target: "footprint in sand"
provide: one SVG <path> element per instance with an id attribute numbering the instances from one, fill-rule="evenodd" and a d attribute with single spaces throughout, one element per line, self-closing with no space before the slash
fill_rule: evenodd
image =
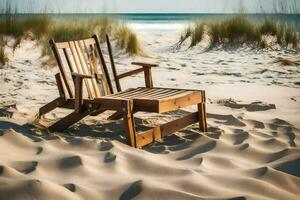
<path id="1" fill-rule="evenodd" d="M 257 102 L 253 102 L 249 104 L 241 104 L 234 102 L 226 102 L 225 101 L 224 106 L 229 107 L 234 109 L 238 109 L 245 108 L 247 111 L 252 112 L 260 111 L 264 111 L 272 109 L 276 109 L 276 108 L 275 104 L 266 104 L 259 101 Z"/>
<path id="2" fill-rule="evenodd" d="M 249 136 L 249 133 L 241 129 L 235 129 L 234 132 L 235 133 L 234 136 L 234 145 L 242 144 Z"/>
<path id="3" fill-rule="evenodd" d="M 186 160 L 191 158 L 195 156 L 196 155 L 207 152 L 215 148 L 217 144 L 216 141 L 210 141 L 206 143 L 193 149 L 184 155 L 180 157 L 179 157 L 175 160 Z"/>
<path id="4" fill-rule="evenodd" d="M 133 182 L 121 195 L 119 199 L 122 200 L 127 200 L 135 198 L 135 197 L 141 193 L 142 189 L 142 180 L 138 180 L 138 181 Z"/>
<path id="5" fill-rule="evenodd" d="M 100 143 L 99 147 L 99 151 L 107 151 L 111 150 L 114 146 L 113 145 L 110 141 L 104 141 Z"/>
<path id="6" fill-rule="evenodd" d="M 282 133 L 287 137 L 289 141 L 288 142 L 290 146 L 295 147 L 296 147 L 296 144 L 294 140 L 295 140 L 296 136 L 293 130 L 294 130 L 294 127 L 289 123 L 283 120 L 276 118 L 272 120 L 271 124 L 269 124 L 270 127 L 273 131 L 278 137 L 278 133 Z"/>
<path id="7" fill-rule="evenodd" d="M 116 155 L 110 152 L 108 152 L 105 154 L 104 161 L 106 163 L 110 163 L 116 160 Z"/>
<path id="8" fill-rule="evenodd" d="M 60 167 L 64 169 L 68 169 L 78 167 L 82 165 L 83 165 L 81 158 L 82 157 L 75 155 L 77 156 L 74 156 L 66 157 L 60 160 L 59 165 Z"/>
<path id="9" fill-rule="evenodd" d="M 38 155 L 42 153 L 43 152 L 43 148 L 41 147 L 37 147 L 37 150 L 36 155 Z"/>
<path id="10" fill-rule="evenodd" d="M 70 191 L 73 192 L 77 191 L 76 190 L 76 185 L 72 183 L 66 183 L 68 184 L 63 184 L 63 188 L 64 187 Z"/>
<path id="11" fill-rule="evenodd" d="M 295 158 L 297 159 L 289 160 L 291 161 L 281 163 L 276 165 L 275 168 L 276 169 L 285 173 L 290 174 L 295 176 L 300 177 L 300 158 Z"/>
<path id="12" fill-rule="evenodd" d="M 28 174 L 36 170 L 37 166 L 38 166 L 38 162 L 36 161 L 18 161 L 13 164 L 13 168 L 20 172 L 24 174 Z"/>
<path id="13" fill-rule="evenodd" d="M 235 126 L 244 127 L 247 125 L 241 121 L 233 116 L 234 115 L 223 115 L 207 113 L 207 118 L 212 118 L 217 119 L 216 123 L 220 123 L 221 124 Z"/>

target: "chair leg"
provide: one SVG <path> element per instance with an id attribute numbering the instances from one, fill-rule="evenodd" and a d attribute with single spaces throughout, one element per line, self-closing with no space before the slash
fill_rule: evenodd
<path id="1" fill-rule="evenodd" d="M 58 107 L 62 106 L 62 105 L 66 104 L 66 100 L 63 98 L 60 97 L 50 102 L 39 109 L 38 117 L 40 118 L 43 115 L 53 110 Z"/>
<path id="2" fill-rule="evenodd" d="M 73 124 L 79 121 L 91 113 L 93 111 L 83 111 L 85 112 L 76 113 L 78 112 L 73 112 L 61 119 L 49 127 L 50 130 L 55 131 L 62 131 L 66 129 Z"/>
<path id="3" fill-rule="evenodd" d="M 131 147 L 136 147 L 136 135 L 134 119 L 133 114 L 133 101 L 124 101 L 123 105 L 122 106 L 123 116 L 123 120 L 125 132 L 125 135 L 128 141 L 129 145 L 133 146 Z"/>
<path id="4" fill-rule="evenodd" d="M 206 112 L 205 103 L 199 103 L 198 106 L 198 111 L 199 123 L 199 127 L 200 131 L 205 132 L 207 132 L 207 127 L 206 116 Z"/>

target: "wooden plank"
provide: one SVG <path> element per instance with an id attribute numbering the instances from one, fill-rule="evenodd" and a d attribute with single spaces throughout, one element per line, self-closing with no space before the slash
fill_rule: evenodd
<path id="1" fill-rule="evenodd" d="M 77 112 L 73 112 L 65 117 L 61 119 L 57 122 L 53 124 L 49 127 L 50 130 L 55 131 L 62 131 L 66 129 L 70 126 L 74 124 L 82 119 L 94 111 L 95 110 L 87 110 L 87 109 L 82 112 L 78 113 Z"/>
<path id="2" fill-rule="evenodd" d="M 63 87 L 63 83 L 62 82 L 60 73 L 57 73 L 55 76 L 56 81 L 59 93 L 59 95 L 60 97 L 65 99 L 66 97 L 65 92 Z"/>
<path id="3" fill-rule="evenodd" d="M 79 59 L 80 65 L 79 65 L 81 68 L 83 72 L 83 74 L 91 74 L 90 70 L 87 67 L 84 61 L 81 49 L 79 45 L 79 42 L 78 41 L 74 41 L 75 49 L 77 53 L 77 55 Z M 96 97 L 98 97 L 96 92 L 95 87 L 94 87 L 92 82 L 91 79 L 86 80 L 87 82 L 87 88 L 88 86 L 92 95 L 91 97 L 92 99 Z"/>
<path id="4" fill-rule="evenodd" d="M 121 118 L 122 118 L 123 114 L 123 111 L 117 111 L 115 112 L 106 119 L 111 120 L 117 120 Z"/>
<path id="5" fill-rule="evenodd" d="M 161 135 L 160 127 L 156 127 L 149 130 L 143 132 L 136 135 L 136 148 L 140 148 L 155 141 L 159 141 L 162 138 Z"/>
<path id="6" fill-rule="evenodd" d="M 135 95 L 140 93 L 144 91 L 143 89 L 130 89 L 132 90 L 127 90 L 120 93 L 119 94 L 111 95 L 111 97 L 118 98 L 129 98 L 135 96 Z"/>
<path id="7" fill-rule="evenodd" d="M 83 41 L 78 41 L 77 46 L 79 47 L 78 51 L 79 51 L 80 58 L 82 59 L 83 67 L 86 68 L 87 73 L 90 74 L 95 74 L 95 70 L 93 66 L 88 64 L 87 51 L 84 46 Z M 94 76 L 91 80 L 92 86 L 94 90 L 95 96 L 95 97 L 99 97 L 101 96 L 101 92 L 97 82 Z"/>
<path id="8" fill-rule="evenodd" d="M 138 68 L 133 70 L 132 70 L 122 73 L 118 75 L 117 74 L 117 79 L 121 79 L 132 75 L 136 74 L 140 72 L 142 72 L 145 70 L 142 68 Z"/>
<path id="9" fill-rule="evenodd" d="M 138 89 L 133 89 L 133 91 L 127 92 L 121 95 L 116 96 L 119 97 L 131 99 L 133 98 L 140 99 L 152 99 L 156 100 L 155 96 L 160 94 L 166 92 L 166 90 L 160 89 L 142 88 L 136 88 Z"/>
<path id="10" fill-rule="evenodd" d="M 96 116 L 106 111 L 105 109 L 101 109 L 101 108 L 97 110 L 96 111 L 91 113 L 90 116 Z"/>
<path id="11" fill-rule="evenodd" d="M 153 98 L 158 99 L 162 99 L 166 98 L 170 97 L 168 98 L 173 98 L 178 95 L 185 93 L 187 92 L 185 92 L 180 90 L 176 90 L 172 89 L 174 90 L 165 90 L 165 91 L 155 95 Z"/>
<path id="12" fill-rule="evenodd" d="M 207 128 L 206 117 L 205 105 L 204 103 L 200 103 L 199 105 L 198 103 L 198 107 L 199 123 L 199 130 L 203 132 L 207 132 Z"/>
<path id="13" fill-rule="evenodd" d="M 180 96 L 176 97 L 177 98 L 172 97 L 160 100 L 159 101 L 159 113 L 161 113 L 179 109 L 185 107 L 198 104 L 203 102 L 202 92 L 200 91 L 198 92 L 194 92 L 188 95 L 180 94 Z"/>
<path id="14" fill-rule="evenodd" d="M 136 98 L 147 99 L 154 99 L 155 96 L 165 92 L 167 91 L 160 89 L 149 88 L 145 88 L 140 94 L 134 95 Z"/>
<path id="15" fill-rule="evenodd" d="M 128 93 L 133 92 L 136 90 L 132 88 L 130 88 L 124 91 L 119 92 L 108 96 L 113 97 L 121 97 L 121 96 L 126 94 L 128 91 Z"/>
<path id="16" fill-rule="evenodd" d="M 65 104 L 64 104 L 58 107 L 69 109 L 70 109 L 74 110 L 75 106 L 75 99 L 67 99 Z"/>
<path id="17" fill-rule="evenodd" d="M 183 117 L 172 121 L 162 125 L 149 130 L 141 133 L 136 134 L 136 147 L 139 148 L 151 143 L 155 140 L 158 140 L 164 137 L 180 130 L 190 125 L 195 123 L 199 120 L 198 116 L 198 112 L 194 112 Z"/>
<path id="18" fill-rule="evenodd" d="M 66 58 L 69 68 L 71 73 L 75 72 L 78 73 L 78 71 L 75 65 L 73 57 L 70 56 L 67 49 L 63 49 L 64 54 Z"/>
<path id="19" fill-rule="evenodd" d="M 100 47 L 100 45 L 97 35 L 93 35 L 93 37 L 96 43 L 96 47 L 98 55 L 99 55 L 101 64 L 102 64 L 102 68 L 104 71 L 105 78 L 109 87 L 109 91 L 108 95 L 111 94 L 113 94 L 113 89 L 111 80 L 109 76 L 107 65 L 106 65 L 104 57 Z"/>
<path id="20" fill-rule="evenodd" d="M 152 67 L 158 67 L 158 64 L 151 63 L 139 62 L 133 62 L 130 64 L 137 65 L 145 67 L 149 67 L 147 68 Z"/>
<path id="21" fill-rule="evenodd" d="M 136 138 L 135 133 L 135 124 L 133 114 L 133 102 L 131 101 L 125 101 L 127 102 L 123 102 L 122 111 L 123 109 L 123 119 L 125 134 L 126 139 L 127 137 L 128 144 L 132 146 L 132 147 L 136 147 L 136 143 L 135 138 Z"/>
<path id="22" fill-rule="evenodd" d="M 84 41 L 84 42 L 87 46 L 96 44 L 95 40 L 93 39 L 95 38 L 89 38 L 87 39 L 82 40 Z"/>
<path id="23" fill-rule="evenodd" d="M 76 77 L 75 80 L 75 111 L 76 113 L 80 113 L 81 111 L 82 101 L 83 103 L 82 94 L 82 85 L 83 79 L 79 77 Z"/>
<path id="24" fill-rule="evenodd" d="M 120 92 L 121 90 L 121 88 L 119 78 L 118 78 L 116 69 L 113 56 L 111 44 L 109 38 L 109 37 L 106 33 L 106 39 L 109 55 L 110 60 L 113 74 L 116 84 L 117 91 Z"/>
<path id="25" fill-rule="evenodd" d="M 103 95 L 104 96 L 105 96 L 109 93 L 107 92 L 108 88 L 107 83 L 103 75 L 102 71 L 100 72 L 98 68 L 97 61 L 95 54 L 92 47 L 94 45 L 87 45 L 85 42 L 85 40 L 82 41 L 85 50 L 86 56 L 87 61 L 86 62 L 90 69 L 93 69 L 95 74 L 96 74 L 96 78 L 95 81 L 97 86 L 100 93 L 99 97 Z M 90 39 L 94 41 L 95 44 L 95 42 L 93 38 Z"/>
<path id="26" fill-rule="evenodd" d="M 151 71 L 151 68 L 144 68 L 145 84 L 146 88 L 153 88 L 153 83 Z"/>
<path id="27" fill-rule="evenodd" d="M 98 107 L 105 110 L 113 110 L 117 111 L 118 110 L 122 110 L 122 106 L 124 101 L 126 102 L 127 100 L 120 99 L 116 99 L 105 97 L 99 97 L 101 98 L 96 98 L 92 100 L 84 100 L 85 103 L 88 104 L 100 106 Z"/>
<path id="28" fill-rule="evenodd" d="M 54 100 L 48 103 L 39 109 L 39 111 L 38 116 L 40 117 L 45 114 L 53 110 L 58 107 L 63 106 L 61 105 L 66 104 L 66 102 L 65 98 L 58 97 L 60 98 L 57 98 Z"/>
<path id="29" fill-rule="evenodd" d="M 204 103 L 200 103 L 196 106 L 198 106 L 199 124 L 199 130 L 203 132 L 207 132 L 207 124 L 206 115 L 205 100 L 206 102 L 205 92 L 203 92 L 202 98 L 202 102 Z"/>
<path id="30" fill-rule="evenodd" d="M 62 49 L 69 48 L 69 43 L 67 42 L 60 42 L 56 43 L 56 45 L 58 49 Z"/>
<path id="31" fill-rule="evenodd" d="M 70 46 L 70 49 L 73 56 L 73 58 L 75 65 L 76 68 L 78 73 L 83 74 L 84 74 L 83 70 L 80 64 L 79 58 L 78 57 L 77 52 L 75 48 L 75 46 L 73 42 L 69 42 Z M 89 85 L 88 80 L 85 79 L 84 81 L 87 89 L 88 94 L 90 98 L 93 98 L 93 95 L 90 89 Z"/>
<path id="32" fill-rule="evenodd" d="M 99 63 L 99 59 L 98 60 L 101 71 L 102 77 L 102 79 L 104 83 L 105 93 L 104 95 L 109 95 L 114 93 L 113 88 L 112 89 L 111 91 L 112 84 L 108 71 L 106 64 L 106 63 L 105 61 L 105 66 L 101 64 L 101 62 L 102 64 L 101 59 Z M 94 46 L 94 48 L 97 56 L 99 53 L 97 55 L 97 46 Z M 99 58 L 99 57 L 95 56 L 97 57 L 95 58 Z"/>
<path id="33" fill-rule="evenodd" d="M 60 71 L 66 88 L 69 96 L 71 98 L 75 97 L 74 96 L 74 95 L 71 89 L 70 84 L 67 78 L 66 77 L 66 73 L 62 63 L 61 57 L 60 57 L 57 46 L 56 45 L 54 40 L 50 40 L 50 44 L 51 46 L 55 57 Z"/>
<path id="34" fill-rule="evenodd" d="M 157 100 L 140 99 L 139 99 L 133 99 L 134 105 L 134 111 L 139 111 L 150 112 L 154 112 L 158 113 L 159 111 L 159 101 Z"/>

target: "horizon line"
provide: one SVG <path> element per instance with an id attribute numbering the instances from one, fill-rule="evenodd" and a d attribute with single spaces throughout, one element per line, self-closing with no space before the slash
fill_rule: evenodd
<path id="1" fill-rule="evenodd" d="M 219 12 L 221 13 L 215 12 L 217 13 L 209 12 L 204 12 L 200 13 L 196 12 L 175 12 L 171 13 L 161 12 L 118 12 L 120 13 L 114 12 L 107 13 L 95 12 L 47 12 L 24 12 L 10 13 L 0 12 L 0 14 L 94 14 L 113 15 L 127 14 L 138 15 L 144 15 L 142 14 L 155 15 L 160 14 L 167 15 L 184 14 L 184 15 L 211 14 L 216 14 L 220 15 L 225 14 L 242 14 L 240 15 L 247 14 L 285 14 L 300 15 L 300 11 L 299 13 L 281 12 L 255 12 L 247 12 L 243 13 L 239 12 Z"/>

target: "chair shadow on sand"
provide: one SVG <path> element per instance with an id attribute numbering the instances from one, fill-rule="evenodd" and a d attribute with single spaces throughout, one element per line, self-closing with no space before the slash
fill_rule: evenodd
<path id="1" fill-rule="evenodd" d="M 110 121 L 106 120 L 99 123 L 92 124 L 88 124 L 80 122 L 74 125 L 66 130 L 62 132 L 51 132 L 47 129 L 43 129 L 43 125 L 42 127 L 41 124 L 35 122 L 22 125 L 9 121 L 4 120 L 0 120 L 0 134 L 3 135 L 5 130 L 12 129 L 21 134 L 31 139 L 32 141 L 37 142 L 44 140 L 53 140 L 62 138 L 72 145 L 79 145 L 84 141 L 80 138 L 88 138 L 99 139 L 103 140 L 99 148 L 104 151 L 113 147 L 111 141 L 115 140 L 125 144 L 128 143 L 126 139 L 123 132 L 123 124 L 122 120 L 114 121 Z M 202 136 L 198 130 L 198 125 L 197 124 L 190 126 L 190 128 L 179 131 L 178 134 L 171 135 L 144 147 L 143 149 L 149 152 L 158 154 L 162 153 L 163 154 L 168 153 L 168 151 L 178 151 L 187 148 L 192 145 L 194 140 Z M 137 130 L 144 131 L 154 127 L 144 124 L 142 119 L 138 117 L 135 117 L 135 121 Z M 179 117 L 187 114 L 191 112 L 181 110 L 169 112 L 164 114 L 165 117 L 177 115 Z M 214 129 L 209 128 L 209 131 L 213 131 Z"/>

